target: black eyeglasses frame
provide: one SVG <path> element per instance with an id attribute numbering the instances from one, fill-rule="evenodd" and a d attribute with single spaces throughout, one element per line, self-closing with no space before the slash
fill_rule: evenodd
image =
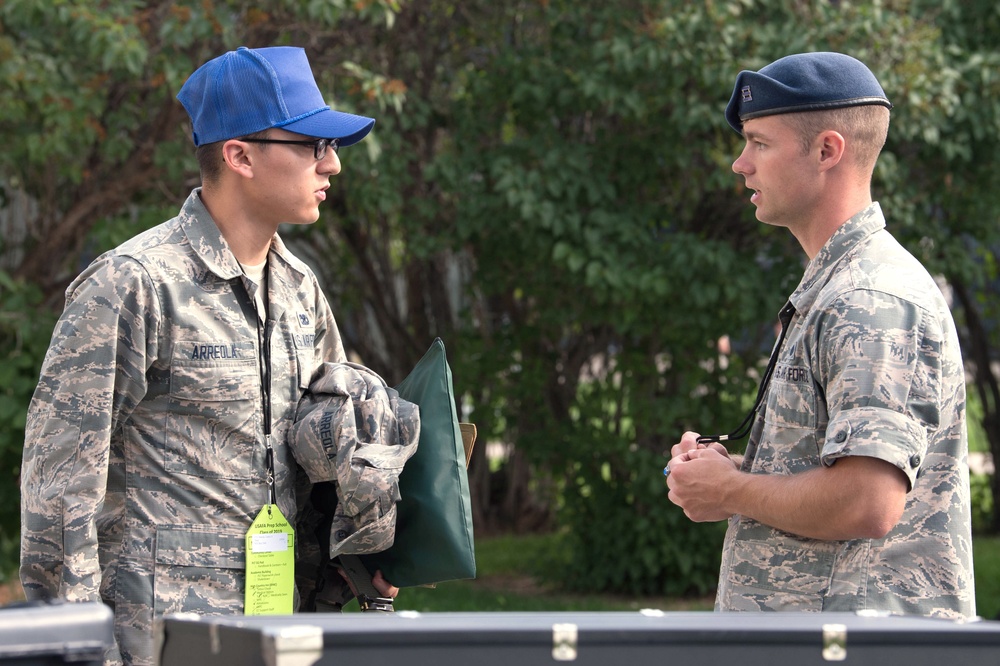
<path id="1" fill-rule="evenodd" d="M 284 144 L 308 146 L 313 147 L 314 157 L 317 161 L 324 159 L 328 148 L 332 148 L 335 154 L 339 152 L 339 138 L 321 138 L 313 140 L 289 140 L 273 139 L 251 138 L 241 138 L 240 141 L 252 143 L 273 144 Z"/>

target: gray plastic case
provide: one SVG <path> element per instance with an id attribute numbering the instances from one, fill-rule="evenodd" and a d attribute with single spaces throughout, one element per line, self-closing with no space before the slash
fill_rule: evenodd
<path id="1" fill-rule="evenodd" d="M 160 624 L 161 666 L 189 666 L 193 664 L 283 666 L 350 664 L 404 664 L 408 666 L 530 666 L 563 662 L 581 665 L 674 665 L 678 664 L 760 666 L 782 664 L 801 666 L 830 664 L 931 666 L 996 665 L 1000 662 L 1000 621 L 957 622 L 929 618 L 836 613 L 812 614 L 784 613 L 641 612 L 417 613 L 402 611 L 391 614 L 306 614 L 264 617 L 203 617 L 187 615 L 167 616 Z"/>
<path id="2" fill-rule="evenodd" d="M 0 608 L 0 664 L 21 666 L 74 664 L 76 666 L 103 665 L 105 650 L 113 644 L 113 614 L 109 607 L 99 602 L 76 603 L 54 602 L 23 602 Z"/>

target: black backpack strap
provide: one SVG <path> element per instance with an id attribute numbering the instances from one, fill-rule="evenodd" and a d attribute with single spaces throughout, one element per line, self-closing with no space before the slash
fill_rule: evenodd
<path id="1" fill-rule="evenodd" d="M 394 612 L 392 597 L 382 597 L 372 583 L 372 575 L 360 558 L 356 555 L 341 554 L 336 560 L 349 579 L 357 596 L 360 608 L 364 612 L 371 611 Z"/>

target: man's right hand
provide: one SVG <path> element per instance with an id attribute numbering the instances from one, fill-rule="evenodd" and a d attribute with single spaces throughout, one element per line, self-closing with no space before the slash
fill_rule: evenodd
<path id="1" fill-rule="evenodd" d="M 690 458 L 686 455 L 689 451 L 700 449 L 710 448 L 715 450 L 724 455 L 729 455 L 727 450 L 721 443 L 713 443 L 707 446 L 706 445 L 697 443 L 700 433 L 689 431 L 684 433 L 680 441 L 671 448 L 671 460 L 685 461 Z"/>

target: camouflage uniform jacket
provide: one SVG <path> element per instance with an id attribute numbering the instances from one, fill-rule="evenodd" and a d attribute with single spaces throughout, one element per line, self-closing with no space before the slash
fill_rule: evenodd
<path id="1" fill-rule="evenodd" d="M 396 520 L 396 504 L 400 499 L 398 480 L 406 461 L 416 452 L 420 430 L 419 406 L 403 399 L 376 374 L 367 368 L 351 363 L 323 363 L 313 377 L 309 389 L 300 402 L 288 439 L 293 455 L 314 484 L 331 483 L 336 499 L 318 508 L 332 518 L 325 556 L 332 559 L 342 554 L 364 554 L 380 552 L 393 545 Z M 313 496 L 314 502 L 320 495 L 316 488 Z"/>
<path id="2" fill-rule="evenodd" d="M 941 291 L 927 271 L 891 237 L 877 202 L 852 218 L 837 231 L 808 266 L 800 284 L 789 300 L 797 309 L 778 360 L 763 412 L 754 424 L 742 469 L 753 474 L 793 474 L 830 464 L 845 456 L 870 456 L 890 462 L 906 474 L 910 486 L 902 518 L 885 538 L 831 542 L 802 538 L 737 515 L 731 517 L 725 541 L 716 609 L 739 611 L 855 611 L 865 609 L 956 618 L 975 614 L 963 364 L 954 323 Z"/>
<path id="3" fill-rule="evenodd" d="M 401 499 L 398 481 L 406 461 L 416 452 L 420 431 L 419 406 L 404 399 L 371 370 L 352 363 L 323 363 L 314 375 L 308 391 L 301 400 L 287 439 L 293 455 L 314 484 L 310 502 L 301 515 L 299 529 L 300 537 L 311 536 L 309 546 L 316 549 L 303 558 L 319 567 L 301 567 L 297 570 L 298 586 L 303 595 L 300 611 L 339 611 L 355 595 L 338 570 L 341 556 L 382 552 L 394 543 L 398 503 Z"/>
<path id="4" fill-rule="evenodd" d="M 340 334 L 330 308 L 312 272 L 274 237 L 268 259 L 268 322 L 260 325 L 252 302 L 256 285 L 247 279 L 195 190 L 176 217 L 99 257 L 68 287 L 66 307 L 56 327 L 29 410 L 22 473 L 22 525 L 21 580 L 28 599 L 58 597 L 73 601 L 101 600 L 115 608 L 116 640 L 126 663 L 153 664 L 153 621 L 163 613 L 187 611 L 209 614 L 241 613 L 243 608 L 244 535 L 256 514 L 267 503 L 264 436 L 260 339 L 268 346 L 276 503 L 290 522 L 303 500 L 303 473 L 292 458 L 285 438 L 299 400 L 320 362 L 345 360 Z"/>

